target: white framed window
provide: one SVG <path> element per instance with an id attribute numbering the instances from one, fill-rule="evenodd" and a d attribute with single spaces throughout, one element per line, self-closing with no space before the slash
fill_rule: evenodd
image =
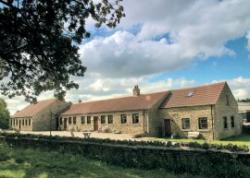
<path id="1" fill-rule="evenodd" d="M 121 123 L 123 124 L 127 123 L 127 115 L 125 114 L 121 114 Z"/>
<path id="2" fill-rule="evenodd" d="M 190 118 L 182 118 L 182 129 L 190 129 Z"/>
<path id="3" fill-rule="evenodd" d="M 135 124 L 139 123 L 139 113 L 133 113 L 132 116 L 132 123 Z"/>
<path id="4" fill-rule="evenodd" d="M 199 125 L 199 129 L 207 129 L 208 127 L 208 121 L 207 117 L 200 117 L 198 120 Z"/>

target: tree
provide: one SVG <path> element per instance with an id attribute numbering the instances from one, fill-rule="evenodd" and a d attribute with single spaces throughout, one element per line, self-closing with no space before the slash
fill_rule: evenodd
<path id="1" fill-rule="evenodd" d="M 4 129 L 8 128 L 10 116 L 9 112 L 7 108 L 6 102 L 2 99 L 0 97 L 0 128 Z"/>
<path id="2" fill-rule="evenodd" d="M 237 101 L 244 102 L 250 102 L 250 98 L 247 98 L 243 99 Z"/>
<path id="3" fill-rule="evenodd" d="M 71 77 L 78 76 L 84 76 L 86 69 L 82 64 L 79 58 L 78 50 L 78 46 L 84 38 L 88 38 L 91 34 L 85 29 L 86 19 L 93 19 L 98 29 L 103 25 L 113 28 L 119 23 L 121 18 L 125 16 L 123 8 L 121 5 L 121 0 L 102 0 L 98 1 L 94 0 L 6 0 L 0 0 L 0 78 L 2 81 L 0 87 L 1 94 L 11 97 L 23 95 L 27 101 L 35 101 L 37 96 L 43 91 L 54 90 L 54 95 L 59 98 L 63 98 L 67 90 L 80 87 Z"/>

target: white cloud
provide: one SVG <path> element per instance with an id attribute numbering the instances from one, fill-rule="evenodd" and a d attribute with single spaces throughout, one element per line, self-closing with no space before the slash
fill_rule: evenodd
<path id="1" fill-rule="evenodd" d="M 194 60 L 201 57 L 205 59 L 211 56 L 234 55 L 234 51 L 225 47 L 225 44 L 229 41 L 244 36 L 250 28 L 250 1 L 246 0 L 231 0 L 223 1 L 213 0 L 209 1 L 199 0 L 190 0 L 186 1 L 178 0 L 174 1 L 166 0 L 157 0 L 153 2 L 149 0 L 140 1 L 126 0 L 124 4 L 127 16 L 123 19 L 122 24 L 117 28 L 120 30 L 109 36 L 103 37 L 97 37 L 81 46 L 80 50 L 83 61 L 90 72 L 96 72 L 106 76 L 115 78 L 128 76 L 131 77 L 147 75 L 178 69 L 188 65 Z M 141 24 L 141 28 L 136 35 L 126 30 L 137 24 Z M 161 36 L 163 37 L 157 41 L 153 38 Z"/>
<path id="2" fill-rule="evenodd" d="M 250 31 L 248 32 L 246 37 L 248 41 L 247 46 L 247 48 L 250 52 Z"/>
<path id="3" fill-rule="evenodd" d="M 141 94 L 146 93 L 154 92 L 165 91 L 170 89 L 183 87 L 192 86 L 197 83 L 193 80 L 189 80 L 184 78 L 180 78 L 176 79 L 170 78 L 164 80 L 160 80 L 153 82 L 150 80 L 156 76 L 148 76 L 137 78 L 132 77 L 122 78 L 104 78 L 97 75 L 90 75 L 84 80 L 80 81 L 80 89 L 75 91 L 71 91 L 67 94 L 66 99 L 70 101 L 76 102 L 80 99 L 83 101 L 94 100 L 114 97 L 128 95 L 132 95 L 132 90 L 134 86 L 138 84 L 141 90 Z"/>
<path id="4" fill-rule="evenodd" d="M 248 41 L 248 49 L 250 49 L 250 0 L 226 0 L 222 1 L 216 0 L 174 0 L 142 0 L 123 0 L 125 8 L 126 16 L 118 27 L 116 32 L 108 36 L 102 37 L 94 37 L 91 41 L 86 41 L 80 47 L 81 58 L 85 66 L 87 66 L 87 72 L 85 78 L 75 78 L 80 84 L 79 90 L 70 91 L 65 99 L 75 102 L 79 99 L 86 100 L 131 94 L 132 87 L 137 83 L 141 87 L 142 93 L 196 85 L 198 83 L 192 80 L 181 77 L 177 79 L 169 78 L 155 82 L 151 81 L 152 76 L 162 72 L 176 70 L 184 67 L 190 64 L 199 57 L 206 59 L 211 56 L 233 55 L 234 51 L 225 47 L 226 42 L 247 35 Z M 237 99 L 240 98 L 250 97 L 250 78 L 239 77 L 228 81 Z M 10 109 L 12 113 L 26 104 L 21 96 L 7 101 Z M 45 98 L 52 97 L 53 93 L 45 93 L 38 98 Z M 138 25 L 142 27 L 137 32 L 133 32 L 132 27 Z M 92 29 L 93 22 L 89 22 L 87 29 Z M 157 37 L 158 40 L 153 40 Z"/>
<path id="5" fill-rule="evenodd" d="M 243 99 L 250 98 L 250 78 L 246 78 L 241 76 L 237 77 L 232 79 L 224 80 L 217 81 L 219 80 L 213 80 L 212 83 L 214 83 L 222 81 L 227 81 L 229 85 L 230 89 L 231 87 L 232 92 L 236 99 Z"/>
<path id="6" fill-rule="evenodd" d="M 241 99 L 250 98 L 250 78 L 245 78 L 240 76 L 240 77 L 235 78 L 228 81 L 229 85 L 231 88 L 233 92 L 236 99 Z"/>
<path id="7" fill-rule="evenodd" d="M 124 31 L 119 31 L 110 36 L 101 38 L 101 37 L 95 39 L 81 46 L 80 51 L 84 65 L 88 66 L 88 71 L 102 74 L 102 75 L 115 78 L 120 77 L 133 76 L 133 77 L 152 74 L 162 72 L 162 71 L 173 70 L 183 66 L 191 61 L 195 54 L 191 55 L 187 55 L 178 44 L 169 44 L 163 40 L 159 41 L 154 41 L 150 40 L 142 41 L 138 40 L 136 36 L 128 32 Z"/>

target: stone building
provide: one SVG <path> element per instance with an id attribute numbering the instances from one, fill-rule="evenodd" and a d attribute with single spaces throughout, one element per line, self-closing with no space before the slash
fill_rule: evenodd
<path id="1" fill-rule="evenodd" d="M 241 134 L 241 124 L 238 113 L 238 105 L 229 87 L 226 82 L 222 82 L 214 84 L 197 87 L 146 94 L 141 94 L 138 85 L 133 88 L 133 96 L 81 103 L 71 105 L 69 109 L 62 113 L 59 120 L 59 130 L 90 131 L 108 131 L 135 134 L 157 135 L 186 137 L 196 134 L 208 140 L 219 139 Z"/>
<path id="2" fill-rule="evenodd" d="M 238 105 L 227 83 L 224 82 L 220 83 L 197 87 L 170 91 L 169 97 L 160 107 L 159 111 L 163 126 L 163 135 L 166 136 L 173 134 L 177 135 L 181 137 L 186 137 L 190 134 L 191 136 L 194 132 L 198 133 L 202 137 L 209 140 L 219 139 L 229 137 L 235 135 L 239 135 L 241 132 L 241 120 L 238 114 Z"/>
<path id="3" fill-rule="evenodd" d="M 10 122 L 10 128 L 17 130 L 26 131 L 43 131 L 56 130 L 58 127 L 58 115 L 66 109 L 71 104 L 55 99 L 48 99 L 50 100 L 46 100 L 40 101 L 34 104 L 31 104 L 26 107 L 20 111 L 17 112 L 11 117 Z"/>
<path id="4" fill-rule="evenodd" d="M 159 123 L 155 124 L 155 115 L 160 105 L 167 96 L 167 92 L 161 92 L 157 93 L 145 94 L 141 95 L 138 86 L 136 86 L 133 92 L 133 96 L 112 99 L 97 101 L 86 102 L 82 103 L 74 104 L 67 110 L 61 114 L 59 125 L 60 130 L 91 131 L 107 131 L 127 133 L 134 134 L 139 134 L 148 133 L 154 135 L 159 134 Z"/>
<path id="5" fill-rule="evenodd" d="M 238 102 L 239 110 L 239 114 L 240 114 L 243 121 L 243 122 L 250 123 L 250 102 Z"/>

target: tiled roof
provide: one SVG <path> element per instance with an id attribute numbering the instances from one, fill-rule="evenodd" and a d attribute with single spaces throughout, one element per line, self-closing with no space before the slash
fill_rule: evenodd
<path id="1" fill-rule="evenodd" d="M 168 92 L 164 91 L 166 92 L 153 93 L 149 94 L 144 94 L 137 96 L 133 96 L 104 100 L 87 102 L 76 104 L 71 105 L 71 106 L 68 110 L 63 113 L 63 115 L 78 114 L 84 114 L 95 113 L 108 112 L 127 111 L 140 110 L 144 110 L 149 109 L 160 100 L 164 98 L 168 93 Z"/>
<path id="2" fill-rule="evenodd" d="M 164 102 L 160 108 L 168 108 L 179 107 L 192 106 L 205 105 L 209 105 L 216 104 L 217 101 L 223 89 L 226 84 L 226 82 L 221 82 L 219 83 L 218 83 L 207 85 L 191 88 L 190 88 L 175 90 L 170 91 L 170 95 L 168 99 Z"/>
<path id="3" fill-rule="evenodd" d="M 18 111 L 11 117 L 31 117 L 35 115 L 39 112 L 41 111 L 52 104 L 53 103 L 57 101 L 57 99 L 50 99 L 48 100 L 44 100 L 40 101 L 35 104 L 31 104 L 26 107 L 20 111 Z"/>

